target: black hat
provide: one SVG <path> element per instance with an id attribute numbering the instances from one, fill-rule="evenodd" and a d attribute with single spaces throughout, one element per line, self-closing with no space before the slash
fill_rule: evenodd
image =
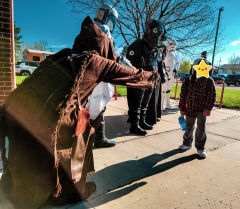
<path id="1" fill-rule="evenodd" d="M 203 51 L 201 55 L 202 56 L 207 56 L 207 51 Z"/>

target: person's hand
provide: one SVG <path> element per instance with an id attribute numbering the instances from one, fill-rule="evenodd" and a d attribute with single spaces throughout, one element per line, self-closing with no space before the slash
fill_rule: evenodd
<path id="1" fill-rule="evenodd" d="M 185 115 L 185 111 L 180 111 L 181 116 L 184 116 Z"/>
<path id="2" fill-rule="evenodd" d="M 211 111 L 207 109 L 204 109 L 203 114 L 205 116 L 210 116 Z"/>

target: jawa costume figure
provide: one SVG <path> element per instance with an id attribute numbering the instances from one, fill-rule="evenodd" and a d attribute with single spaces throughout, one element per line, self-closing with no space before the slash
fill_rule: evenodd
<path id="1" fill-rule="evenodd" d="M 77 201 L 88 198 L 96 189 L 95 184 L 90 182 L 86 183 L 86 177 L 94 171 L 93 156 L 92 151 L 94 130 L 90 125 L 89 114 L 86 109 L 82 106 L 97 84 L 102 81 L 118 85 L 122 85 L 145 89 L 155 86 L 159 77 L 156 72 L 147 72 L 141 69 L 131 69 L 118 64 L 109 39 L 93 21 L 89 16 L 82 23 L 80 34 L 76 38 L 72 49 L 66 48 L 44 60 L 31 76 L 27 79 L 10 94 L 1 108 L 0 141 L 3 164 L 3 173 L 0 183 L 2 190 L 7 194 L 16 208 L 30 209 L 40 207 L 52 193 L 56 200 L 68 198 L 72 201 Z M 9 154 L 7 160 L 5 154 L 5 136 L 9 138 Z"/>
<path id="2" fill-rule="evenodd" d="M 104 113 L 106 109 L 107 104 L 112 97 L 114 92 L 114 87 L 111 83 L 100 82 L 95 88 L 92 93 L 88 100 L 86 107 L 90 114 L 90 118 L 93 122 L 95 130 L 95 136 L 96 134 L 95 140 L 94 147 L 112 147 L 116 145 L 115 141 L 108 140 L 105 135 L 105 126 Z M 110 40 L 114 48 L 114 40 L 111 34 L 114 30 L 118 17 L 118 13 L 112 6 L 108 5 L 102 5 L 99 9 L 94 19 L 95 23 L 107 36 Z M 131 63 L 127 62 L 126 58 L 120 56 L 116 59 L 118 63 L 125 66 L 132 67 Z"/>
<path id="3" fill-rule="evenodd" d="M 167 79 L 166 83 L 162 84 L 162 108 L 163 112 L 165 109 L 173 109 L 170 105 L 170 96 L 174 78 L 174 74 L 178 71 L 180 65 L 177 54 L 176 49 L 177 44 L 175 39 L 169 39 L 169 40 L 166 47 L 167 49 L 166 56 L 164 60 L 166 64 L 166 69 Z M 164 107 L 164 96 L 166 92 L 166 105 L 164 109 L 163 105 Z"/>
<path id="4" fill-rule="evenodd" d="M 159 40 L 165 31 L 164 26 L 161 21 L 155 20 L 150 20 L 145 23 L 145 28 L 144 35 L 143 39 L 138 39 L 131 44 L 128 48 L 127 53 L 127 59 L 131 62 L 134 67 L 138 68 L 142 68 L 147 71 L 153 72 L 160 73 L 162 79 L 164 79 L 164 73 L 163 68 L 158 68 L 158 51 L 157 47 Z M 145 135 L 147 134 L 146 130 L 151 130 L 153 127 L 147 123 L 155 124 L 157 119 L 156 112 L 156 103 L 158 99 L 159 85 L 159 80 L 157 85 L 155 89 L 154 87 L 146 90 L 139 89 L 135 89 L 131 87 L 127 87 L 127 95 L 129 111 L 128 112 L 129 118 L 127 121 L 131 123 L 130 132 L 141 135 Z M 151 119 L 146 122 L 146 115 L 148 107 L 148 104 L 152 95 L 153 95 L 154 104 L 152 109 L 149 110 L 149 114 L 154 115 L 149 117 Z"/>

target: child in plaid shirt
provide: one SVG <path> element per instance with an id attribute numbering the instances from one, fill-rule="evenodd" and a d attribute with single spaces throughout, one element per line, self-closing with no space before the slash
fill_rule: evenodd
<path id="1" fill-rule="evenodd" d="M 209 78 L 203 77 L 196 78 L 196 71 L 192 68 L 194 72 L 191 77 L 187 78 L 189 81 L 184 80 L 182 84 L 179 105 L 180 113 L 182 116 L 186 115 L 186 130 L 183 136 L 183 144 L 179 146 L 179 149 L 184 150 L 190 149 L 192 146 L 194 126 L 196 119 L 197 121 L 197 126 L 195 134 L 195 146 L 200 157 L 206 157 L 207 155 L 205 151 L 206 135 L 206 116 L 210 116 L 211 110 L 215 106 L 216 102 L 216 90 L 214 82 L 210 76 Z M 185 84 L 188 83 L 188 85 Z"/>

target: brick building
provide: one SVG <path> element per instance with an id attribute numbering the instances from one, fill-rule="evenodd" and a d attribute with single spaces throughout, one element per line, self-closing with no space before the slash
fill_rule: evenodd
<path id="1" fill-rule="evenodd" d="M 6 98 L 15 87 L 16 86 L 15 81 L 15 67 L 14 62 L 15 64 L 14 43 L 14 31 L 13 10 L 13 0 L 1 0 L 0 3 L 0 104 L 2 104 Z"/>

